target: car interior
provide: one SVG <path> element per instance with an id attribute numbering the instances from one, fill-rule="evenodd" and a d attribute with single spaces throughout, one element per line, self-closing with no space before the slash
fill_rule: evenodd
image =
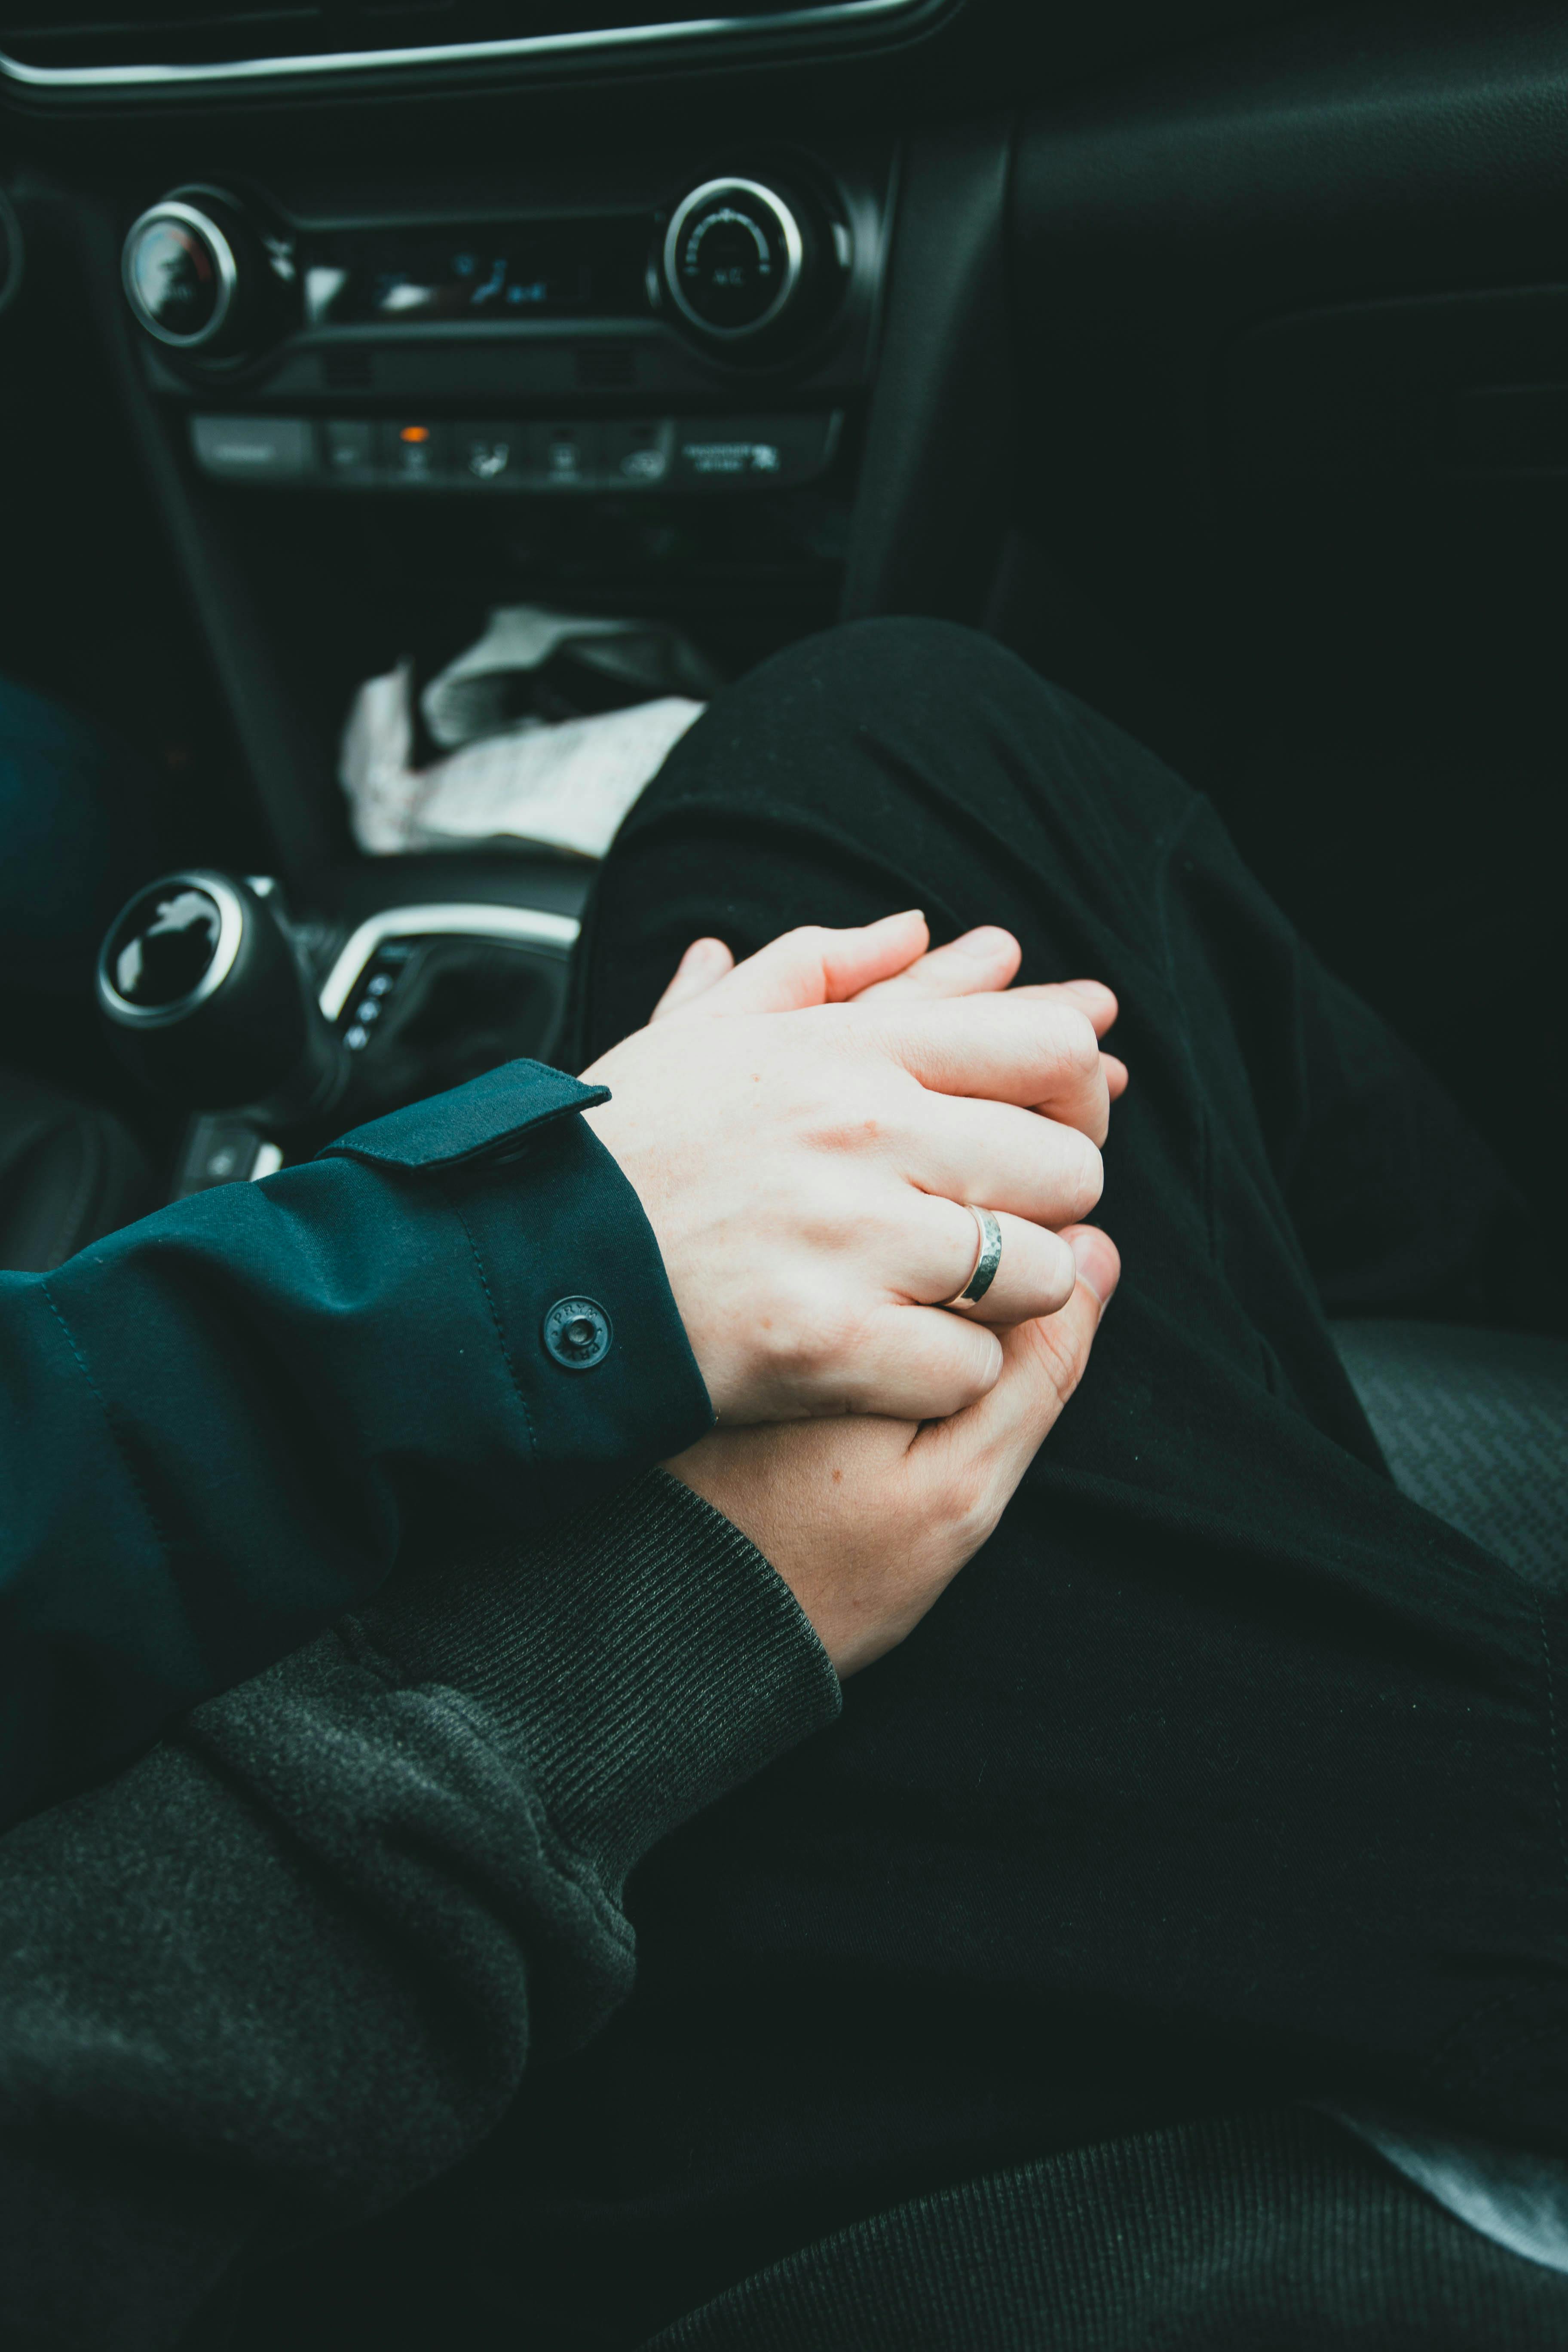
<path id="1" fill-rule="evenodd" d="M 413 769 L 440 758 L 428 690 L 502 611 L 571 616 L 525 707 L 570 720 L 681 692 L 703 699 L 776 649 L 843 619 L 919 613 L 972 624 L 1146 742 L 1217 804 L 1245 858 L 1323 959 L 1377 1007 L 1461 1103 L 1551 1233 L 1561 1228 L 1568 937 L 1562 916 L 1568 778 L 1568 16 L 1529 0 L 724 0 L 721 15 L 683 0 L 0 0 L 0 413 L 7 428 L 0 672 L 111 730 L 157 777 L 168 815 L 144 892 L 109 930 L 94 993 L 17 992 L 0 1140 L 0 1259 L 42 1268 L 159 1202 L 266 1174 L 353 1123 L 523 1054 L 551 1058 L 594 856 L 500 831 L 373 854 L 343 786 L 345 729 L 368 680 L 405 679 Z M 1529 1573 L 1560 1573 L 1568 1541 L 1568 1347 L 1563 1290 L 1543 1274 L 1521 1330 L 1347 1319 L 1341 1347 L 1400 1484 Z M 619 681 L 574 654 L 611 622 L 640 647 Z"/>

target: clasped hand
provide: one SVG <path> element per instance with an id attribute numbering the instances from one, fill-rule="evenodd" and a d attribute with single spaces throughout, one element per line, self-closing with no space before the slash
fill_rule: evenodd
<path id="1" fill-rule="evenodd" d="M 657 1237 L 678 1307 L 721 1423 L 742 1423 L 856 1412 L 922 1420 L 958 1412 L 994 1387 L 1004 1362 L 995 1329 L 1060 1310 L 1071 1297 L 1079 1270 L 1064 1233 L 1098 1203 L 1110 1100 L 1126 1075 L 1099 1046 L 1117 1008 L 1110 991 L 1087 982 L 1001 992 L 1019 960 L 1016 942 L 997 930 L 927 956 L 924 919 L 910 913 L 855 931 L 795 931 L 699 992 L 690 953 L 654 1020 L 582 1074 L 612 1088 L 613 1099 L 586 1116 L 637 1191 Z M 965 1286 L 976 1256 L 973 1202 L 995 1212 L 1004 1234 L 1000 1272 L 972 1318 L 938 1310 Z"/>
<path id="2" fill-rule="evenodd" d="M 721 1421 L 788 1423 L 721 1429 L 668 1466 L 746 1533 L 790 1585 L 841 1676 L 868 1664 L 903 1638 L 984 1540 L 1080 1379 L 1121 1261 L 1107 1235 L 1074 1223 L 1097 1203 L 1110 1106 L 1128 1083 L 1124 1066 L 1099 1045 L 1118 1011 L 1110 991 L 1088 981 L 1002 995 L 1020 961 L 1016 940 L 990 928 L 930 954 L 923 918 L 910 913 L 855 931 L 795 931 L 736 968 L 722 942 L 700 940 L 689 951 L 648 1025 L 584 1074 L 614 1087 L 614 1099 L 588 1115 L 637 1190 L 660 1244 L 678 1304 Z M 1004 1229 L 1003 1267 L 972 1322 L 933 1306 L 961 1287 L 973 1262 L 976 1231 L 963 1202 L 992 1207 Z"/>

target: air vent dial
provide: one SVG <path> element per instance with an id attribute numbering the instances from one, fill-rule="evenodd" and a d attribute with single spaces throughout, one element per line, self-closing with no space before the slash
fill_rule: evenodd
<path id="1" fill-rule="evenodd" d="M 238 201 L 216 189 L 180 187 L 133 221 L 123 247 L 121 274 L 126 298 L 141 329 L 167 349 L 202 362 L 227 359 L 259 347 L 278 327 L 283 278 L 292 274 L 291 264 L 280 268 L 274 240 Z"/>
<path id="2" fill-rule="evenodd" d="M 671 215 L 662 250 L 662 278 L 673 303 L 689 325 L 714 341 L 735 343 L 769 334 L 800 307 L 811 272 L 815 242 L 800 213 L 781 194 L 755 180 L 735 178 L 707 181 L 686 196 Z"/>
<path id="3" fill-rule="evenodd" d="M 233 309 L 239 271 L 233 247 L 220 226 L 205 213 L 188 204 L 169 200 L 152 207 L 135 222 L 127 238 L 123 259 L 123 281 L 132 311 L 146 332 L 172 347 L 187 350 L 209 347 L 222 337 Z"/>

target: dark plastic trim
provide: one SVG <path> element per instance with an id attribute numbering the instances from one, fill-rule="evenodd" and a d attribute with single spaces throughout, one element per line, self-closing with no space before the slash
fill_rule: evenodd
<path id="1" fill-rule="evenodd" d="M 826 0 L 826 4 L 798 11 L 752 16 L 717 16 L 658 24 L 529 36 L 499 40 L 240 59 L 203 64 L 136 63 L 73 67 L 33 66 L 0 52 L 0 78 L 41 95 L 121 100 L 141 93 L 152 100 L 216 94 L 277 84 L 333 87 L 390 74 L 404 78 L 449 68 L 502 67 L 569 59 L 611 66 L 649 51 L 700 52 L 727 46 L 769 43 L 820 48 L 950 12 L 958 0 Z"/>

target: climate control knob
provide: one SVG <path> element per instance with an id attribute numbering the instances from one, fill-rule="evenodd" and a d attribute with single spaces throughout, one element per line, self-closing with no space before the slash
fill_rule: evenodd
<path id="1" fill-rule="evenodd" d="M 708 181 L 687 195 L 671 215 L 662 250 L 662 277 L 673 302 L 689 324 L 717 341 L 736 342 L 767 334 L 801 307 L 814 263 L 816 240 L 807 219 L 777 192 L 752 179 L 730 178 Z"/>
<path id="2" fill-rule="evenodd" d="M 253 337 L 267 275 L 252 234 L 237 206 L 215 191 L 187 189 L 154 205 L 131 226 L 122 253 L 122 284 L 132 310 L 142 330 L 168 348 L 205 357 L 235 351 Z"/>

